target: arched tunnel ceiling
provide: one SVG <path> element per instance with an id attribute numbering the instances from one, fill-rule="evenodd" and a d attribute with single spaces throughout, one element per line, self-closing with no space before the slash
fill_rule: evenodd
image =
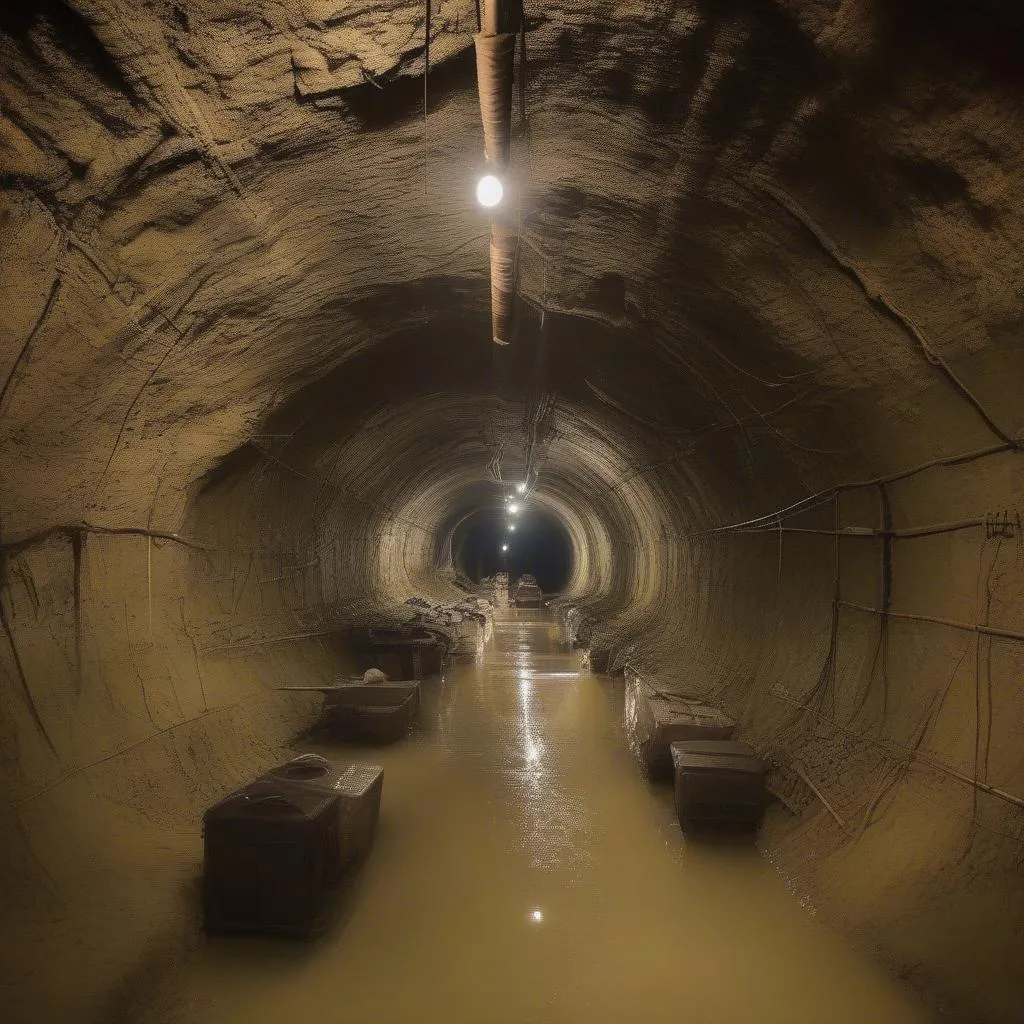
<path id="1" fill-rule="evenodd" d="M 548 346 L 563 363 L 556 382 L 521 376 L 519 398 L 542 387 L 565 403 L 606 404 L 667 434 L 687 430 L 744 430 L 750 463 L 784 460 L 821 479 L 841 455 L 845 468 L 897 464 L 993 439 L 992 428 L 951 392 L 938 360 L 983 373 L 989 417 L 1006 437 L 1020 432 L 1020 368 L 1008 355 L 1020 295 L 1019 212 L 1014 185 L 1022 135 L 1010 97 L 1018 81 L 997 58 L 1016 16 L 989 4 L 990 28 L 965 31 L 957 4 L 896 13 L 886 4 L 792 2 L 620 9 L 547 8 L 529 13 L 527 131 L 516 147 L 524 237 L 520 276 L 523 332 L 535 333 L 543 310 Z M 16 372 L 4 396 L 9 487 L 20 499 L 5 528 L 14 535 L 40 520 L 98 515 L 181 515 L 180 496 L 142 494 L 133 477 L 193 482 L 302 385 L 396 334 L 477 369 L 465 393 L 493 394 L 485 353 L 485 223 L 470 202 L 481 142 L 470 54 L 472 10 L 448 3 L 433 13 L 433 69 L 422 114 L 422 9 L 402 5 L 162 4 L 50 3 L 5 16 L 4 146 L 6 239 L 8 363 Z M 60 510 L 32 485 L 40 451 L 65 483 Z M 937 75 L 952 60 L 962 70 L 955 81 Z"/>

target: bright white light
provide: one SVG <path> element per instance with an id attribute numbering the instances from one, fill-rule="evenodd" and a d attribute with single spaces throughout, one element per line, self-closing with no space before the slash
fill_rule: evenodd
<path id="1" fill-rule="evenodd" d="M 509 513 L 513 515 L 517 514 L 519 510 L 519 505 L 515 503 L 511 503 L 508 507 Z"/>
<path id="2" fill-rule="evenodd" d="M 521 494 L 525 493 L 526 489 L 526 483 L 519 483 L 516 488 L 517 493 Z"/>
<path id="3" fill-rule="evenodd" d="M 543 921 L 543 915 L 542 911 L 538 909 L 534 909 L 531 913 L 530 916 L 533 921 L 539 923 Z"/>
<path id="4" fill-rule="evenodd" d="M 486 175 L 479 180 L 476 191 L 477 200 L 482 206 L 490 208 L 499 204 L 503 197 L 503 186 L 500 180 L 492 175 Z"/>
<path id="5" fill-rule="evenodd" d="M 503 544 L 501 548 L 502 552 L 507 552 L 509 547 L 509 545 L 507 544 Z"/>
<path id="6" fill-rule="evenodd" d="M 516 528 L 514 524 L 508 524 L 507 528 L 510 532 L 514 532 Z"/>

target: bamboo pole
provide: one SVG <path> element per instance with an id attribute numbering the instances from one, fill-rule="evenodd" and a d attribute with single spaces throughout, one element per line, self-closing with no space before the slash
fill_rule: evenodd
<path id="1" fill-rule="evenodd" d="M 818 799 L 838 824 L 841 830 L 846 831 L 846 824 L 844 820 L 833 807 L 816 784 L 807 773 L 801 762 L 795 761 L 792 765 L 793 769 L 800 778 L 812 791 Z"/>
<path id="2" fill-rule="evenodd" d="M 961 622 L 944 618 L 913 613 L 887 611 L 847 601 L 836 601 L 837 607 L 903 620 L 929 623 L 994 637 L 1016 641 L 1024 641 L 1024 632 L 981 624 Z"/>

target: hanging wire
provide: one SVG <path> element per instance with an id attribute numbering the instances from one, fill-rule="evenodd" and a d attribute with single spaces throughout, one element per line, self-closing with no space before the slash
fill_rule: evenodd
<path id="1" fill-rule="evenodd" d="M 430 51 L 431 14 L 431 0 L 425 0 L 425 41 L 424 54 L 425 60 L 423 86 L 423 123 L 424 179 L 424 191 L 426 196 L 428 188 L 428 86 Z"/>

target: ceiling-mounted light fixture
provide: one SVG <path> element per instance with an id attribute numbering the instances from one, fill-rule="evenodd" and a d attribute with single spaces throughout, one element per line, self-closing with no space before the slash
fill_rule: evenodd
<path id="1" fill-rule="evenodd" d="M 476 197 L 481 206 L 488 208 L 496 207 L 502 200 L 504 193 L 504 188 L 500 179 L 493 175 L 487 174 L 478 181 L 476 189 Z"/>
<path id="2" fill-rule="evenodd" d="M 509 547 L 509 545 L 504 543 L 501 547 L 502 552 L 507 552 Z"/>
<path id="3" fill-rule="evenodd" d="M 516 491 L 520 494 L 524 494 L 527 486 L 526 483 L 520 482 L 516 487 Z"/>
<path id="4" fill-rule="evenodd" d="M 519 511 L 519 504 L 513 502 L 508 505 L 508 510 L 511 515 L 516 515 Z"/>
<path id="5" fill-rule="evenodd" d="M 514 532 L 516 528 L 514 524 L 508 524 L 507 529 L 512 532 Z"/>

